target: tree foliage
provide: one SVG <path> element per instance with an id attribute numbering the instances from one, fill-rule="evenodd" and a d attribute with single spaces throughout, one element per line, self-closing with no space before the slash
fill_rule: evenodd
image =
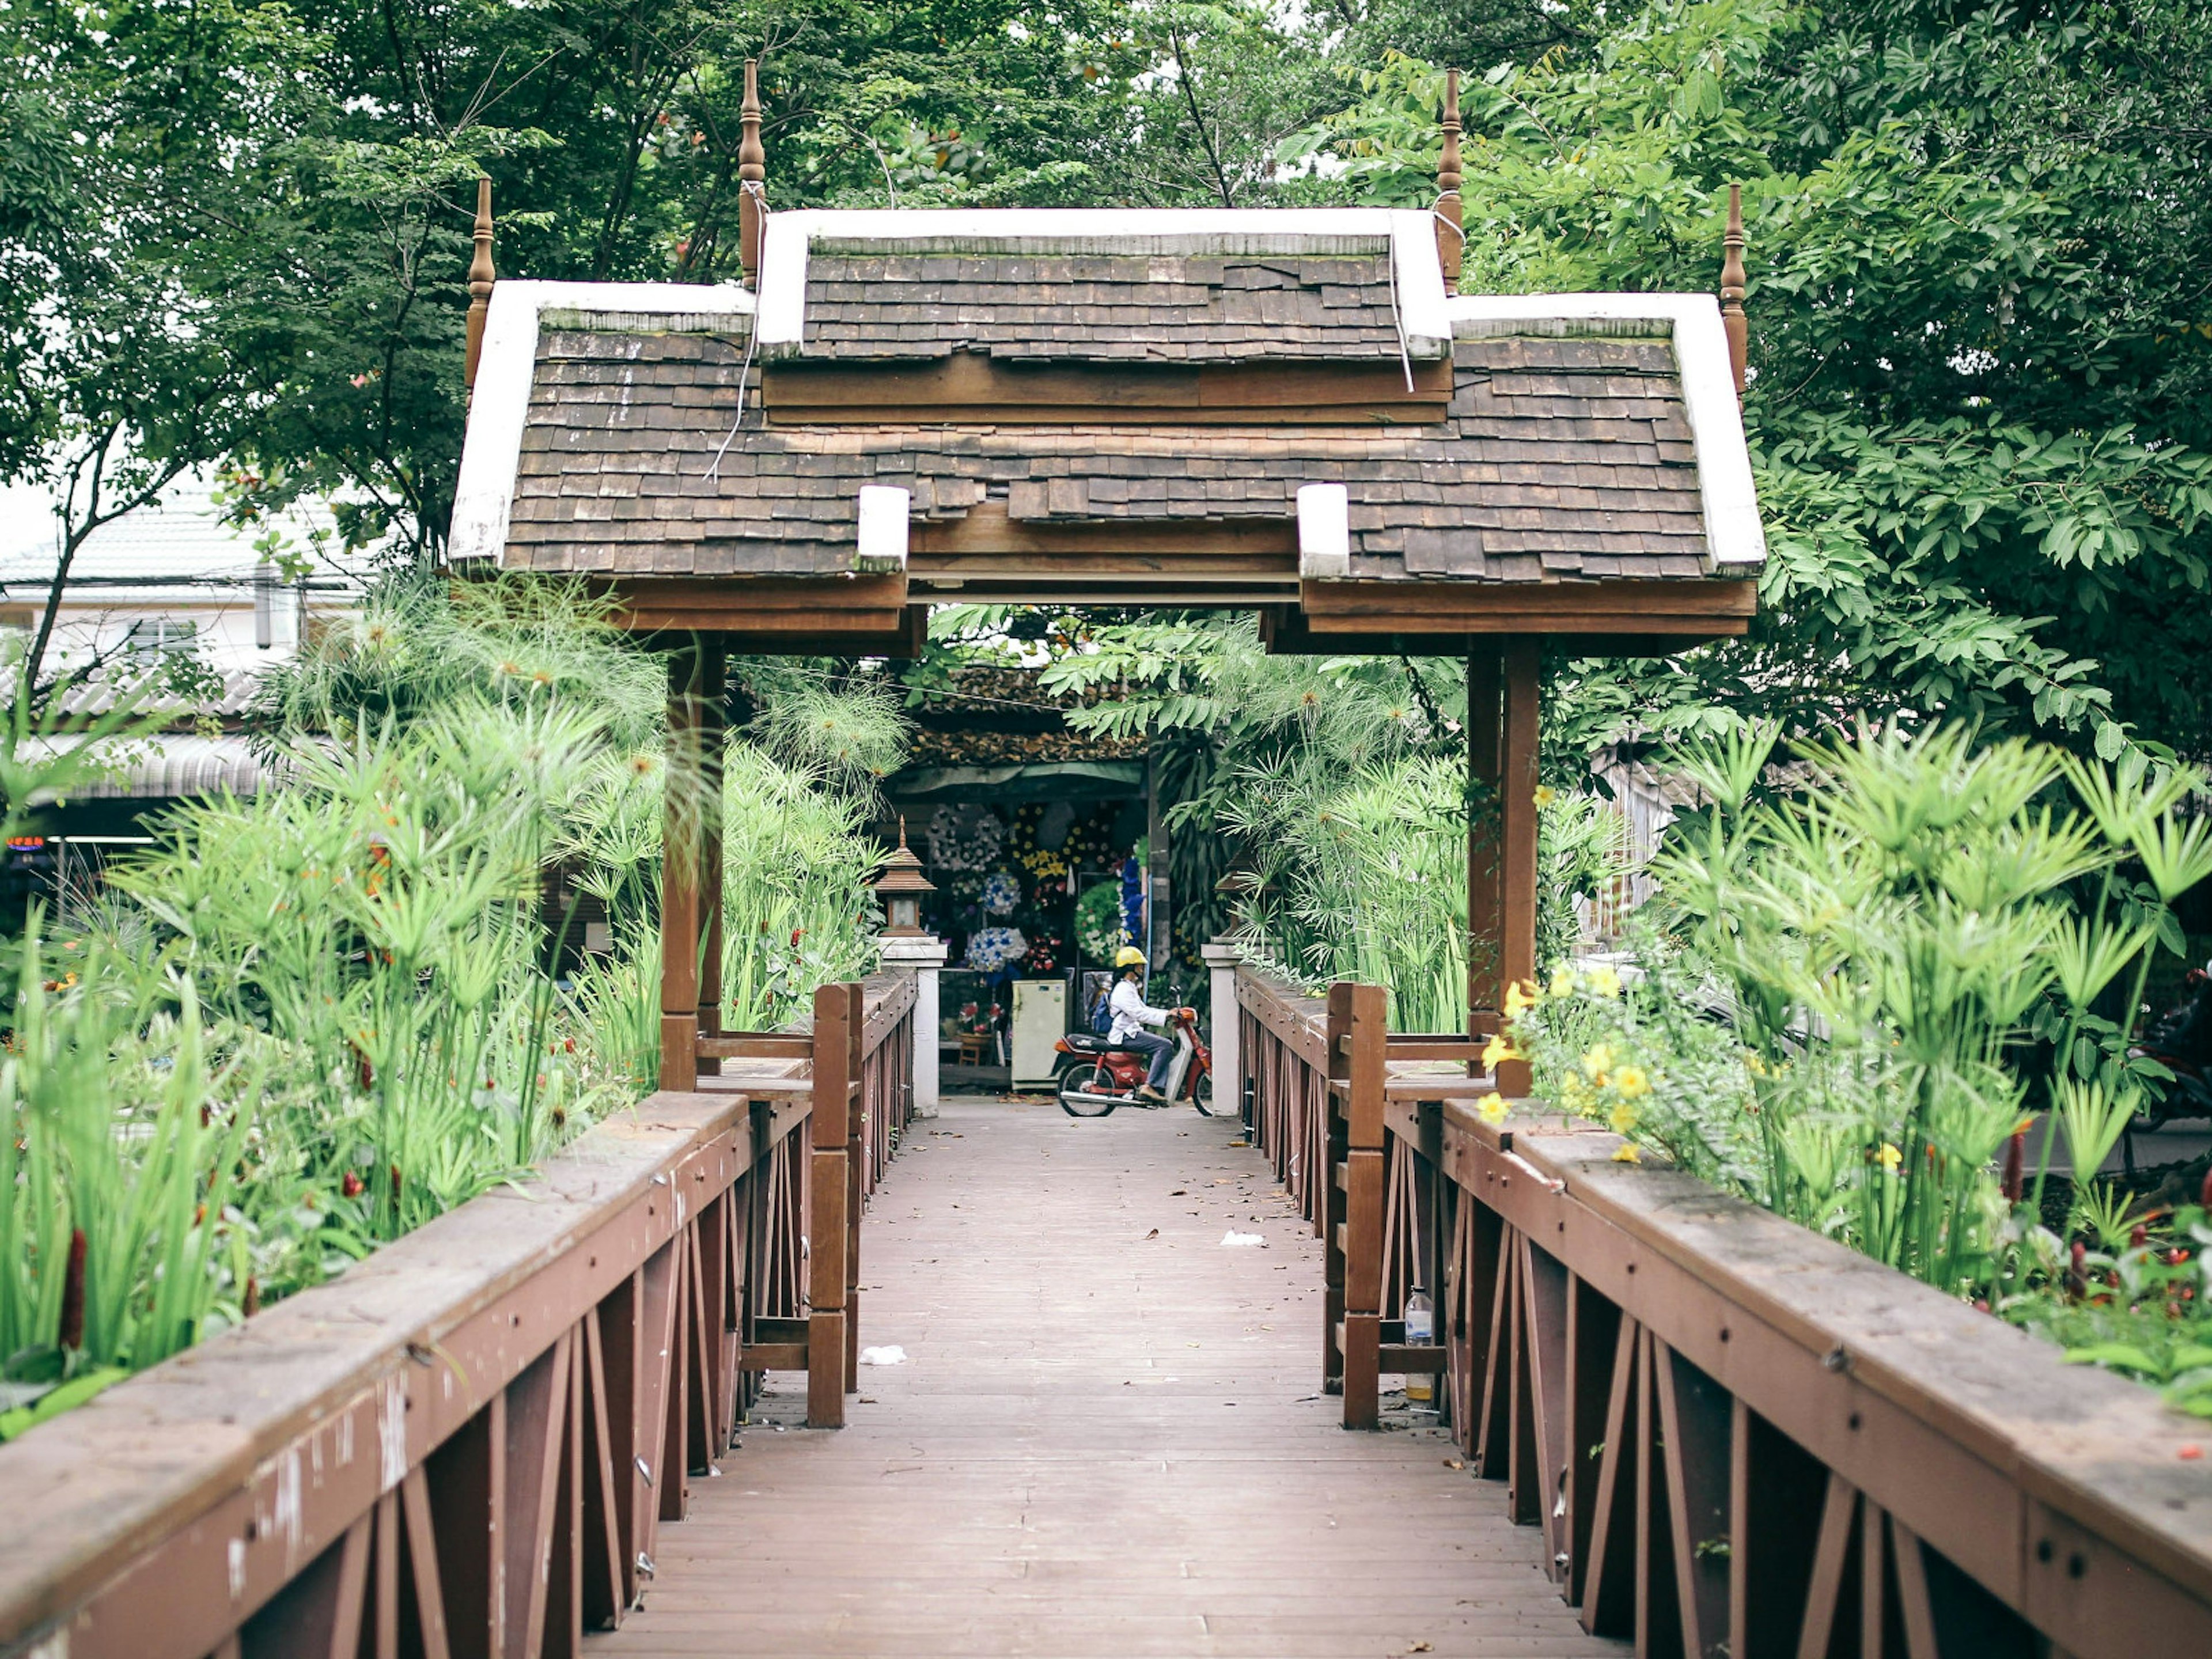
<path id="1" fill-rule="evenodd" d="M 541 278 L 725 280 L 732 274 L 741 61 L 762 58 L 771 205 L 1212 205 L 1432 200 L 1443 63 L 1467 68 L 1468 290 L 1712 289 L 1725 185 L 1745 184 L 1755 374 L 1747 409 L 1774 556 L 1752 637 L 1663 664 L 1556 664 L 1558 750 L 1765 713 L 1815 732 L 1856 714 L 1954 714 L 2112 752 L 2130 739 L 2197 753 L 2212 747 L 2212 704 L 2195 629 L 2212 562 L 2212 27 L 2197 0 L 1648 0 L 1623 9 L 1583 0 L 1346 0 L 1288 10 L 1249 0 L 943 0 L 881 8 L 843 0 L 590 0 L 166 4 L 19 0 L 0 13 L 0 471 L 102 471 L 110 508 L 173 465 L 225 461 L 241 519 L 304 488 L 339 494 L 350 533 L 431 556 L 441 546 L 463 424 L 459 374 L 471 178 L 494 177 L 502 270 Z"/>

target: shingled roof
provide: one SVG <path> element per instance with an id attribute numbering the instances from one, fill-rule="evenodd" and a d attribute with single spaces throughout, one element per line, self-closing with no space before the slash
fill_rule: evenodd
<path id="1" fill-rule="evenodd" d="M 857 490 L 869 483 L 907 488 L 918 520 L 951 520 L 993 501 L 1016 521 L 1291 520 L 1301 485 L 1335 478 L 1350 485 L 1350 578 L 1437 577 L 1525 582 L 1553 577 L 1697 577 L 1707 573 L 1708 543 L 1694 443 L 1670 342 L 1646 337 L 1481 337 L 1455 346 L 1451 410 L 1445 423 L 1365 430 L 1314 427 L 1098 428 L 746 427 L 729 447 L 747 340 L 742 325 L 711 335 L 552 329 L 541 336 L 515 488 L 505 562 L 534 569 L 638 575 L 830 574 L 854 568 Z"/>
<path id="2" fill-rule="evenodd" d="M 860 490 L 896 489 L 917 537 L 1003 521 L 1014 534 L 1087 526 L 1280 528 L 1290 582 L 1520 585 L 1629 578 L 1676 581 L 1754 574 L 1765 551 L 1717 307 L 1705 296 L 1446 297 L 1426 215 L 1345 210 L 1324 213 L 782 215 L 771 218 L 758 295 L 739 289 L 501 283 L 494 298 L 450 544 L 454 559 L 618 578 L 830 577 L 898 568 L 862 554 Z M 781 415 L 757 395 L 763 374 L 946 374 L 965 362 L 978 373 L 1128 374 L 1129 409 L 1000 421 L 975 409 Z M 1365 376 L 1413 392 L 1419 374 L 1435 401 L 1401 408 L 1211 410 L 1207 424 L 1160 404 L 1176 374 L 1224 372 Z M 1315 556 L 1299 492 L 1318 484 L 1343 489 L 1338 551 Z"/>
<path id="3" fill-rule="evenodd" d="M 1004 360 L 1038 362 L 1399 361 L 1402 351 L 1388 256 L 1051 253 L 982 254 L 817 252 L 808 261 L 802 357 L 843 361 L 932 358 L 970 349 Z"/>

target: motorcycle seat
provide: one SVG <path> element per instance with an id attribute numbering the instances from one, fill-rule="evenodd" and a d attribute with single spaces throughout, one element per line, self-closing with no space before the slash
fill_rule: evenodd
<path id="1" fill-rule="evenodd" d="M 1071 1032 L 1065 1038 L 1068 1049 L 1078 1053 L 1103 1054 L 1117 1052 L 1106 1036 L 1087 1032 Z"/>

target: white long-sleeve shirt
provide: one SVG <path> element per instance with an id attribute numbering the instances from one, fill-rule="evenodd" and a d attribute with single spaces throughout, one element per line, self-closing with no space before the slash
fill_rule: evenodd
<path id="1" fill-rule="evenodd" d="M 1109 1041 L 1118 1043 L 1144 1025 L 1162 1025 L 1167 1021 L 1170 1011 L 1146 1005 L 1134 982 L 1127 977 L 1116 980 L 1109 1001 L 1113 1018 Z"/>

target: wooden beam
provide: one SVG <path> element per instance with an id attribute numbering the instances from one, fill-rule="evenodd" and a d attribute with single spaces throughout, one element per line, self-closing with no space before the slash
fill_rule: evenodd
<path id="1" fill-rule="evenodd" d="M 1756 583 L 1732 578 L 1683 578 L 1527 583 L 1482 583 L 1462 580 L 1303 581 L 1299 602 L 1307 628 L 1315 635 L 1439 634 L 1632 634 L 1716 637 L 1742 633 L 1756 609 Z"/>
<path id="2" fill-rule="evenodd" d="M 1538 870 L 1538 773 L 1540 650 L 1537 640 L 1522 637 L 1507 642 L 1502 653 L 1503 670 L 1499 800 L 1500 974 L 1504 987 L 1534 981 L 1536 972 L 1535 940 Z M 1506 1061 L 1497 1069 L 1498 1092 L 1510 1098 L 1526 1098 L 1532 1086 L 1527 1061 Z"/>
<path id="3" fill-rule="evenodd" d="M 661 893 L 661 1010 L 660 1088 L 681 1091 L 695 1088 L 697 1076 L 700 924 L 701 725 L 703 719 L 701 650 L 696 638 L 668 653 L 667 737 L 664 781 L 664 844 Z"/>
<path id="4" fill-rule="evenodd" d="M 794 425 L 984 421 L 998 425 L 1129 423 L 1148 425 L 1351 424 L 1363 427 L 1443 420 L 1453 392 L 1453 365 L 1442 360 L 1413 365 L 1411 388 L 1401 362 L 1283 362 L 1212 364 L 1024 362 L 963 350 L 935 360 L 896 362 L 784 362 L 765 366 L 761 396 L 770 424 Z"/>
<path id="5" fill-rule="evenodd" d="M 1261 640 L 1270 654 L 1339 656 L 1345 654 L 1427 657 L 1459 657 L 1498 636 L 1493 632 L 1433 632 L 1426 624 L 1418 632 L 1315 633 L 1296 605 L 1269 604 L 1261 607 L 1260 620 Z M 1595 658 L 1666 657 L 1693 649 L 1712 638 L 1738 636 L 1747 630 L 1744 623 L 1721 623 L 1711 632 L 1666 634 L 1641 632 L 1588 633 L 1578 630 L 1561 637 L 1573 654 Z"/>
<path id="6" fill-rule="evenodd" d="M 1494 1029 L 1502 997 L 1503 927 L 1498 860 L 1500 828 L 1497 814 L 1502 752 L 1502 655 L 1494 642 L 1470 648 L 1467 658 L 1468 767 L 1468 819 L 1466 851 L 1468 929 L 1467 996 L 1468 1033 Z"/>
<path id="7" fill-rule="evenodd" d="M 1094 557 L 1103 555 L 1181 557 L 1196 566 L 1236 556 L 1279 562 L 1294 574 L 1297 568 L 1297 522 L 1286 503 L 1280 514 L 1215 518 L 1131 518 L 1100 504 L 1102 516 L 1088 519 L 1012 518 L 1005 501 L 981 502 L 960 517 L 925 520 L 914 526 L 909 543 L 909 575 L 956 568 L 956 562 L 988 555 L 1013 556 L 1021 559 Z M 1030 574 L 1030 564 L 1014 567 L 1021 574 Z"/>
<path id="8" fill-rule="evenodd" d="M 696 1034 L 712 1036 L 721 1030 L 723 923 L 722 896 L 724 751 L 726 742 L 726 649 L 720 637 L 702 636 L 698 649 L 698 735 L 699 761 L 698 904 L 702 933 Z M 695 1069 L 701 1074 L 720 1074 L 720 1060 L 701 1054 L 695 1035 Z"/>

